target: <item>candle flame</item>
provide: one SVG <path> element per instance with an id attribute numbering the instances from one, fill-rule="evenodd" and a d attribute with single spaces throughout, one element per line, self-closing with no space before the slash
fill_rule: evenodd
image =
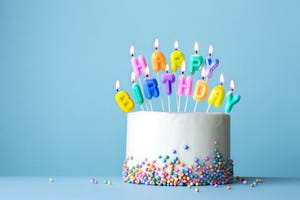
<path id="1" fill-rule="evenodd" d="M 203 66 L 201 72 L 201 76 L 202 78 L 206 77 L 206 70 Z"/>
<path id="2" fill-rule="evenodd" d="M 115 89 L 118 91 L 120 87 L 120 82 L 121 81 L 117 80 L 115 85 Z"/>
<path id="3" fill-rule="evenodd" d="M 230 88 L 233 92 L 234 88 L 234 81 L 232 79 L 230 82 Z"/>
<path id="4" fill-rule="evenodd" d="M 149 74 L 149 69 L 148 65 L 145 69 L 145 76 L 148 76 Z"/>
<path id="5" fill-rule="evenodd" d="M 174 49 L 177 50 L 178 50 L 178 42 L 179 41 L 175 40 L 174 45 Z"/>
<path id="6" fill-rule="evenodd" d="M 197 54 L 198 53 L 199 47 L 199 45 L 197 41 L 194 43 L 194 50 Z"/>
<path id="7" fill-rule="evenodd" d="M 130 55 L 133 56 L 134 56 L 134 47 L 135 46 L 131 45 L 130 50 Z"/>
<path id="8" fill-rule="evenodd" d="M 186 69 L 186 64 L 184 60 L 182 63 L 181 70 L 181 72 L 184 73 Z"/>
<path id="9" fill-rule="evenodd" d="M 220 84 L 223 85 L 224 83 L 224 77 L 222 73 L 220 76 Z"/>
<path id="10" fill-rule="evenodd" d="M 131 74 L 131 82 L 134 83 L 135 81 L 135 75 L 133 71 Z"/>
<path id="11" fill-rule="evenodd" d="M 167 74 L 169 70 L 169 65 L 167 63 L 166 65 L 166 70 Z"/>
<path id="12" fill-rule="evenodd" d="M 213 54 L 213 46 L 211 45 L 210 44 L 208 52 L 210 56 L 211 55 Z"/>
<path id="13" fill-rule="evenodd" d="M 154 42 L 154 45 L 155 49 L 158 49 L 159 45 L 159 42 L 157 38 L 156 38 Z"/>

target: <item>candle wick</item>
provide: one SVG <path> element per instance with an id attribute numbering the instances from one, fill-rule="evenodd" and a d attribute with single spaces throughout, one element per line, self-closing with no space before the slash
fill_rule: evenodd
<path id="1" fill-rule="evenodd" d="M 134 57 L 134 54 L 131 54 L 132 57 Z"/>
<path id="2" fill-rule="evenodd" d="M 220 83 L 221 86 L 223 86 L 223 83 Z"/>
<path id="3" fill-rule="evenodd" d="M 149 77 L 148 73 L 146 76 L 147 77 Z"/>
<path id="4" fill-rule="evenodd" d="M 198 51 L 196 49 L 195 53 L 198 54 Z"/>
<path id="5" fill-rule="evenodd" d="M 116 89 L 116 92 L 120 91 L 118 90 L 120 89 Z"/>
<path id="6" fill-rule="evenodd" d="M 234 89 L 232 87 L 231 89 L 232 93 Z"/>
<path id="7" fill-rule="evenodd" d="M 155 47 L 155 50 L 158 50 L 158 47 Z"/>
<path id="8" fill-rule="evenodd" d="M 185 72 L 183 71 L 181 73 L 183 76 Z"/>
<path id="9" fill-rule="evenodd" d="M 209 57 L 213 56 L 211 55 L 213 54 L 209 53 Z"/>
<path id="10" fill-rule="evenodd" d="M 202 76 L 202 80 L 206 79 L 204 78 L 206 77 Z"/>
<path id="11" fill-rule="evenodd" d="M 175 51 L 178 51 L 178 48 L 175 48 Z"/>

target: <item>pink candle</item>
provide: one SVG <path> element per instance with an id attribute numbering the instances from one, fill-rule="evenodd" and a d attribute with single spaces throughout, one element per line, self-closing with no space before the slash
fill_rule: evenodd
<path id="1" fill-rule="evenodd" d="M 193 80 L 192 76 L 188 76 L 186 77 L 184 76 L 185 70 L 185 68 L 186 66 L 184 61 L 181 68 L 182 70 L 182 76 L 181 74 L 178 81 L 177 94 L 179 97 L 178 113 L 180 110 L 180 98 L 183 94 L 187 97 L 189 97 L 190 96 L 192 92 L 192 88 Z"/>

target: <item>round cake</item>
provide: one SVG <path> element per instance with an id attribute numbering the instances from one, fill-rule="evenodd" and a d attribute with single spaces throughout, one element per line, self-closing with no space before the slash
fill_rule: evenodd
<path id="1" fill-rule="evenodd" d="M 230 115 L 223 113 L 215 113 L 211 112 L 207 113 L 194 112 L 190 113 L 164 112 L 151 112 L 141 111 L 137 112 L 128 113 L 127 118 L 127 130 L 126 159 L 123 166 L 123 178 L 125 182 L 139 184 L 173 186 L 206 185 L 216 185 L 232 183 L 233 179 L 233 162 L 230 158 Z"/>

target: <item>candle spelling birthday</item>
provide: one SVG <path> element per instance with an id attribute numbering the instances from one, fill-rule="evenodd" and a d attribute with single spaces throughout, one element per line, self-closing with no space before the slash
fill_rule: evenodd
<path id="1" fill-rule="evenodd" d="M 185 70 L 186 66 L 184 61 L 181 68 L 182 72 L 182 76 L 181 74 L 178 81 L 177 93 L 179 97 L 178 102 L 178 112 L 180 112 L 181 101 L 181 96 L 184 94 L 186 97 L 185 112 L 186 110 L 188 98 L 191 94 L 192 93 L 192 89 L 193 79 L 191 75 L 185 77 L 184 72 L 185 74 Z"/>
<path id="2" fill-rule="evenodd" d="M 230 85 L 230 91 L 228 91 L 225 98 L 227 103 L 226 104 L 225 109 L 225 113 L 230 113 L 234 105 L 240 101 L 241 97 L 240 95 L 235 95 L 234 97 L 233 93 L 234 87 L 234 82 L 235 81 L 231 80 Z"/>
<path id="3" fill-rule="evenodd" d="M 136 77 L 138 77 L 140 87 L 142 87 L 142 85 L 141 78 L 140 78 L 142 74 L 145 74 L 145 70 L 147 66 L 146 60 L 144 56 L 142 55 L 140 55 L 136 58 L 134 54 L 134 48 L 133 44 L 130 48 L 131 62 L 132 67 Z M 148 109 L 147 104 L 145 104 L 146 106 L 147 111 Z M 144 97 L 144 94 L 142 90 L 142 94 Z"/>
<path id="4" fill-rule="evenodd" d="M 166 73 L 164 74 L 162 74 L 161 79 L 162 83 L 165 85 L 165 89 L 168 99 L 168 110 L 170 113 L 170 96 L 172 93 L 172 84 L 175 83 L 175 76 L 174 74 L 170 74 L 169 71 L 169 67 L 167 64 L 166 69 Z"/>
<path id="5" fill-rule="evenodd" d="M 194 112 L 196 112 L 198 104 L 198 102 L 204 101 L 206 98 L 208 94 L 209 88 L 207 81 L 204 81 L 205 75 L 206 77 L 206 72 L 205 68 L 202 68 L 201 73 L 202 80 L 198 80 L 196 83 L 193 95 L 193 99 L 194 99 L 196 103 L 195 102 Z"/>
<path id="6" fill-rule="evenodd" d="M 153 111 L 152 101 L 151 103 L 152 96 L 153 97 L 157 97 L 159 96 L 159 92 L 157 80 L 155 78 L 151 77 L 149 77 L 149 67 L 146 67 L 145 71 L 145 75 L 146 77 L 143 84 L 144 94 L 145 92 L 145 97 L 148 99 L 150 106 L 151 111 Z"/>
<path id="7" fill-rule="evenodd" d="M 220 85 L 214 87 L 209 96 L 208 101 L 208 105 L 207 112 L 208 112 L 210 107 L 212 104 L 217 108 L 219 108 L 222 104 L 225 95 L 225 91 L 223 86 L 224 82 L 224 77 L 222 73 L 220 76 Z"/>
<path id="8" fill-rule="evenodd" d="M 116 82 L 116 92 L 115 99 L 118 105 L 123 112 L 130 112 L 134 107 L 134 103 L 132 99 L 130 98 L 129 94 L 125 91 L 119 91 L 120 85 L 120 83 L 118 79 Z"/>
<path id="9" fill-rule="evenodd" d="M 142 94 L 141 89 L 139 85 L 135 83 L 135 75 L 133 71 L 131 74 L 132 90 L 134 95 L 134 99 L 137 104 L 140 105 L 142 110 L 144 110 L 144 108 L 142 104 L 144 103 L 144 99 Z"/>

